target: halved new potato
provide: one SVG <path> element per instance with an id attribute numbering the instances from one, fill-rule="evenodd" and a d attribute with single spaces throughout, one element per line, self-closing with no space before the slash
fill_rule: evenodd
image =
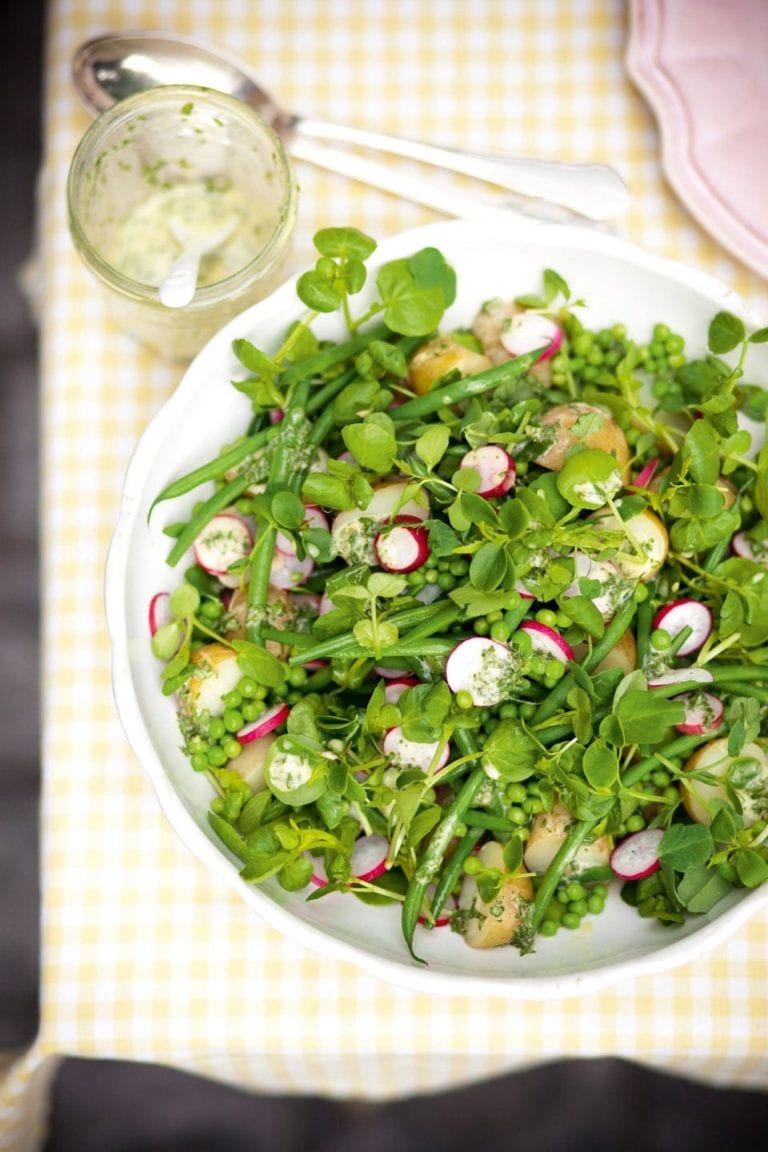
<path id="1" fill-rule="evenodd" d="M 654 578 L 665 562 L 669 548 L 668 532 L 662 520 L 653 512 L 647 509 L 623 521 L 619 520 L 610 510 L 602 509 L 591 517 L 610 531 L 623 531 L 627 540 L 619 553 L 611 559 L 625 577 L 645 582 Z"/>
<path id="2" fill-rule="evenodd" d="M 569 451 L 578 445 L 603 451 L 614 456 L 623 474 L 627 475 L 631 454 L 625 434 L 607 410 L 582 402 L 574 402 L 555 406 L 538 417 L 539 426 L 554 430 L 554 438 L 550 445 L 534 459 L 534 463 L 553 471 L 560 471 Z M 592 424 L 583 432 L 573 428 L 581 420 L 581 427 Z"/>
<path id="3" fill-rule="evenodd" d="M 459 898 L 459 908 L 465 912 L 462 922 L 462 932 L 467 944 L 474 948 L 483 949 L 509 944 L 520 924 L 534 896 L 531 878 L 520 870 L 509 874 L 504 862 L 502 845 L 495 841 L 489 841 L 480 848 L 478 856 L 484 866 L 506 873 L 499 892 L 491 904 L 487 903 L 480 897 L 475 876 L 465 876 Z"/>
<path id="4" fill-rule="evenodd" d="M 413 391 L 419 395 L 427 394 L 439 379 L 452 372 L 458 371 L 461 377 L 473 375 L 492 367 L 491 362 L 487 357 L 448 337 L 441 336 L 429 341 L 418 349 L 408 364 L 408 379 Z"/>
<path id="5" fill-rule="evenodd" d="M 574 816 L 561 802 L 555 801 L 551 811 L 543 811 L 534 817 L 524 853 L 524 864 L 528 871 L 540 875 L 544 873 L 565 840 L 574 821 Z M 569 875 L 577 876 L 595 867 L 608 866 L 612 847 L 612 838 L 604 835 L 579 847 L 568 870 Z"/>
<path id="6" fill-rule="evenodd" d="M 197 669 L 186 681 L 179 691 L 179 707 L 182 712 L 195 719 L 199 719 L 205 714 L 214 717 L 221 716 L 226 709 L 222 697 L 235 689 L 243 674 L 238 665 L 236 653 L 222 644 L 216 642 L 199 647 L 191 653 L 190 661 Z"/>
<path id="7" fill-rule="evenodd" d="M 686 772 L 703 771 L 723 781 L 722 785 L 695 780 L 682 780 L 683 804 L 691 819 L 698 823 L 709 825 L 713 818 L 713 802 L 727 800 L 728 795 L 725 784 L 726 778 L 739 800 L 746 827 L 750 826 L 760 819 L 768 817 L 768 758 L 764 749 L 756 743 L 746 744 L 737 758 L 728 754 L 728 737 L 722 737 L 703 745 L 694 752 L 684 766 Z"/>

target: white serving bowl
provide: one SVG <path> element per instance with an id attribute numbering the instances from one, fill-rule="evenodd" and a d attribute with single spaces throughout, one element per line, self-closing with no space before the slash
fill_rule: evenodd
<path id="1" fill-rule="evenodd" d="M 149 600 L 159 590 L 174 588 L 185 565 L 172 570 L 164 563 L 169 543 L 162 526 L 184 518 L 201 491 L 160 506 L 147 524 L 147 513 L 154 497 L 167 483 L 206 461 L 246 429 L 250 404 L 229 382 L 243 372 L 230 350 L 233 339 L 245 336 L 269 351 L 301 310 L 292 281 L 232 321 L 211 340 L 188 368 L 180 385 L 141 438 L 127 473 L 121 514 L 109 554 L 106 577 L 107 615 L 113 646 L 113 684 L 119 714 L 131 746 L 150 777 L 166 815 L 185 844 L 218 876 L 223 876 L 252 909 L 288 937 L 317 952 L 352 963 L 389 982 L 420 992 L 462 995 L 485 994 L 531 999 L 571 996 L 684 963 L 711 949 L 768 903 L 768 888 L 732 893 L 709 913 L 668 929 L 639 917 L 613 892 L 603 915 L 587 920 L 578 931 L 538 940 L 536 952 L 522 958 L 513 947 L 476 951 L 448 929 L 417 930 L 417 950 L 427 964 L 411 961 L 401 935 L 398 907 L 372 908 L 340 893 L 307 903 L 305 893 L 287 893 L 274 881 L 255 888 L 240 880 L 238 862 L 223 848 L 206 823 L 212 792 L 205 776 L 194 773 L 181 751 L 174 702 L 160 693 L 159 664 L 150 651 L 147 615 Z M 540 290 L 542 270 L 552 267 L 568 281 L 574 297 L 586 300 L 585 321 L 593 328 L 620 322 L 639 340 L 659 321 L 685 336 L 689 356 L 705 353 L 707 327 L 714 313 L 724 308 L 741 315 L 753 329 L 761 325 L 738 296 L 709 276 L 652 256 L 613 236 L 583 228 L 514 221 L 452 221 L 416 229 L 380 244 L 373 265 L 434 245 L 458 271 L 458 297 L 443 326 L 468 323 L 483 300 Z M 751 348 L 748 379 L 768 386 L 768 345 Z M 337 317 L 325 317 L 315 328 L 321 336 L 342 337 Z"/>

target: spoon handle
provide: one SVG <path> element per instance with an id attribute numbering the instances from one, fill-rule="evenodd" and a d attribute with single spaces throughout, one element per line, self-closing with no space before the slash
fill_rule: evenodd
<path id="1" fill-rule="evenodd" d="M 525 204 L 511 197 L 507 200 L 491 199 L 454 192 L 434 182 L 405 173 L 395 168 L 342 149 L 336 149 L 311 139 L 296 137 L 291 141 L 291 153 L 294 158 L 306 161 L 324 169 L 367 184 L 378 189 L 459 219 L 492 219 L 503 215 L 507 220 L 511 217 L 528 221 L 564 221 L 605 228 L 567 209 L 539 201 L 535 205 Z"/>
<path id="2" fill-rule="evenodd" d="M 169 270 L 158 288 L 159 299 L 164 306 L 170 308 L 181 308 L 190 303 L 194 296 L 196 289 L 201 253 L 191 250 L 182 254 Z"/>
<path id="3" fill-rule="evenodd" d="M 628 208 L 632 196 L 619 174 L 611 167 L 594 164 L 573 164 L 473 153 L 299 116 L 292 125 L 293 139 L 287 143 L 294 155 L 299 155 L 298 149 L 306 139 L 348 144 L 384 152 L 446 169 L 503 187 L 520 194 L 559 204 L 592 219 L 605 219 L 619 214 Z"/>

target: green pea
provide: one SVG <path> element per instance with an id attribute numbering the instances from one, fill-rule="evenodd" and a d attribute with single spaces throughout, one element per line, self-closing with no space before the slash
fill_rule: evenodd
<path id="1" fill-rule="evenodd" d="M 456 585 L 456 578 L 448 571 L 441 571 L 438 577 L 437 584 L 440 589 L 447 592 L 452 590 Z"/>
<path id="2" fill-rule="evenodd" d="M 651 775 L 651 783 L 657 788 L 664 789 L 670 785 L 671 779 L 669 772 L 664 769 L 656 769 Z"/>
<path id="3" fill-rule="evenodd" d="M 651 633 L 650 640 L 653 647 L 660 652 L 666 651 L 670 648 L 672 641 L 671 635 L 663 629 L 656 629 Z"/>
<path id="4" fill-rule="evenodd" d="M 254 679 L 245 675 L 239 681 L 236 689 L 242 698 L 252 698 L 257 695 L 258 685 Z"/>
<path id="5" fill-rule="evenodd" d="M 291 687 L 301 687 L 307 681 L 307 674 L 306 669 L 300 666 L 296 666 L 289 669 L 287 676 L 287 680 Z"/>
<path id="6" fill-rule="evenodd" d="M 646 826 L 645 818 L 639 813 L 634 813 L 627 818 L 626 823 L 627 832 L 632 833 L 640 831 Z"/>
<path id="7" fill-rule="evenodd" d="M 474 632 L 478 635 L 488 635 L 490 629 L 490 625 L 485 617 L 479 617 L 474 621 L 473 628 Z"/>
<path id="8" fill-rule="evenodd" d="M 224 725 L 226 731 L 232 733 L 237 732 L 243 726 L 244 720 L 242 712 L 239 709 L 229 708 L 225 710 L 222 718 Z"/>
<path id="9" fill-rule="evenodd" d="M 512 702 L 504 702 L 499 708 L 499 715 L 500 719 L 515 719 L 518 715 L 518 708 L 516 704 Z"/>
<path id="10" fill-rule="evenodd" d="M 567 884 L 565 891 L 569 901 L 579 901 L 584 899 L 587 894 L 587 889 L 579 882 L 573 881 Z"/>
<path id="11" fill-rule="evenodd" d="M 208 735 L 211 741 L 218 741 L 224 736 L 227 730 L 223 721 L 221 718 L 216 717 L 210 720 L 208 727 Z"/>
<path id="12" fill-rule="evenodd" d="M 524 785 L 518 782 L 514 782 L 507 785 L 505 792 L 505 797 L 507 801 L 513 804 L 518 804 L 525 800 L 527 795 L 527 791 Z"/>
<path id="13" fill-rule="evenodd" d="M 598 915 L 604 910 L 605 904 L 605 900 L 594 894 L 592 894 L 589 898 L 587 902 L 588 911 L 594 915 Z"/>
<path id="14" fill-rule="evenodd" d="M 492 639 L 498 642 L 505 643 L 509 639 L 510 633 L 508 625 L 502 620 L 497 620 L 492 625 L 489 634 Z"/>
<path id="15" fill-rule="evenodd" d="M 200 609 L 201 615 L 208 620 L 216 620 L 221 616 L 224 610 L 220 601 L 211 599 L 207 599 L 202 602 Z"/>
<path id="16" fill-rule="evenodd" d="M 190 760 L 192 768 L 197 772 L 206 771 L 209 765 L 208 755 L 204 752 L 200 751 L 194 753 Z"/>
<path id="17" fill-rule="evenodd" d="M 473 707 L 474 703 L 471 693 L 466 690 L 461 690 L 455 694 L 455 700 L 457 707 L 463 710 L 467 710 Z"/>
<path id="18" fill-rule="evenodd" d="M 235 691 L 232 691 L 225 694 L 222 699 L 227 709 L 235 709 L 239 708 L 242 702 L 242 698 L 239 692 Z"/>
<path id="19" fill-rule="evenodd" d="M 574 913 L 569 911 L 564 914 L 561 921 L 563 927 L 572 930 L 578 929 L 581 926 L 582 918 Z"/>
<path id="20" fill-rule="evenodd" d="M 506 812 L 506 817 L 513 823 L 519 826 L 525 825 L 528 821 L 528 816 L 522 808 L 515 806 L 510 806 Z"/>
<path id="21" fill-rule="evenodd" d="M 568 907 L 569 914 L 582 918 L 588 914 L 588 901 L 585 899 L 579 899 L 581 900 L 571 901 Z"/>
<path id="22" fill-rule="evenodd" d="M 208 752 L 208 760 L 209 764 L 215 767 L 223 767 L 228 758 L 223 748 L 219 745 L 213 745 Z"/>
<path id="23" fill-rule="evenodd" d="M 541 924 L 539 930 L 539 934 L 544 937 L 551 937 L 555 936 L 558 930 L 558 924 L 554 921 L 550 919 L 544 919 Z"/>
<path id="24" fill-rule="evenodd" d="M 540 609 L 535 616 L 535 620 L 542 625 L 553 628 L 556 626 L 557 620 L 557 616 L 554 611 L 547 609 Z"/>
<path id="25" fill-rule="evenodd" d="M 242 747 L 238 741 L 232 737 L 233 738 L 225 738 L 222 742 L 222 746 L 228 759 L 232 760 L 239 756 L 242 751 Z"/>

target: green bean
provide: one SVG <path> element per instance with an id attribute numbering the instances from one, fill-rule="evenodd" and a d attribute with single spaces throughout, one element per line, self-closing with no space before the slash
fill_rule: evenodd
<path id="1" fill-rule="evenodd" d="M 196 510 L 179 535 L 167 557 L 166 561 L 169 566 L 174 567 L 184 555 L 202 529 L 209 523 L 211 519 L 240 496 L 248 485 L 248 476 L 241 474 L 220 488 Z"/>
<path id="2" fill-rule="evenodd" d="M 387 622 L 396 625 L 399 631 L 408 630 L 408 635 L 403 637 L 403 642 L 410 639 L 412 634 L 411 630 L 431 621 L 437 616 L 434 605 L 419 605 L 419 607 L 399 610 L 386 617 Z M 356 644 L 353 631 L 349 630 L 316 644 L 309 652 L 304 654 L 302 658 L 319 659 L 345 654 L 346 649 Z"/>
<path id="3" fill-rule="evenodd" d="M 434 412 L 441 410 L 474 396 L 482 394 L 527 372 L 544 349 L 540 349 L 515 358 L 471 376 L 464 377 L 454 382 L 407 401 L 390 412 L 391 418 L 396 423 L 419 419 Z"/>
<path id="4" fill-rule="evenodd" d="M 414 934 L 421 913 L 428 888 L 441 867 L 447 847 L 454 835 L 457 827 L 487 780 L 484 769 L 479 763 L 470 772 L 433 833 L 428 844 L 417 865 L 405 895 L 402 912 L 402 932 L 410 954 L 415 961 L 424 962 L 416 954 L 413 947 Z M 480 752 L 471 733 L 464 729 L 456 729 L 454 739 L 462 754 L 479 760 Z"/>
<path id="5" fill-rule="evenodd" d="M 454 848 L 441 873 L 435 887 L 430 909 L 430 915 L 433 922 L 439 917 L 449 896 L 453 890 L 462 873 L 465 860 L 469 857 L 484 834 L 484 830 L 480 827 L 471 827 Z"/>
<path id="6" fill-rule="evenodd" d="M 517 832 L 519 827 L 511 821 L 502 816 L 476 810 L 470 810 L 465 814 L 463 822 L 470 828 L 499 832 L 509 834 Z"/>
<path id="7" fill-rule="evenodd" d="M 270 428 L 258 432 L 244 439 L 215 458 L 166 486 L 154 500 L 148 514 L 148 519 L 157 504 L 166 500 L 187 494 L 204 482 L 220 479 L 227 471 L 236 466 L 267 443 L 269 437 L 274 434 L 275 429 Z"/>
<path id="8" fill-rule="evenodd" d="M 707 664 L 706 669 L 712 674 L 714 683 L 726 683 L 733 680 L 743 681 L 750 680 L 768 680 L 768 667 L 736 665 L 717 665 Z"/>

